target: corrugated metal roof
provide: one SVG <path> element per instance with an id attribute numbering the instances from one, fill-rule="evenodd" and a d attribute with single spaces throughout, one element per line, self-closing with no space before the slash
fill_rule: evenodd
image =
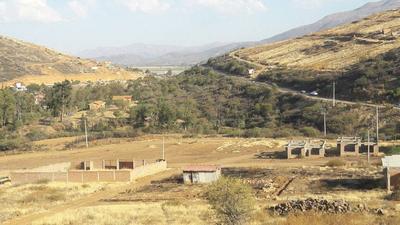
<path id="1" fill-rule="evenodd" d="M 394 155 L 392 156 L 387 156 L 383 158 L 382 157 L 382 161 L 383 167 L 399 167 L 400 169 L 400 155 Z"/>
<path id="2" fill-rule="evenodd" d="M 190 165 L 192 166 L 187 166 L 183 168 L 183 171 L 186 172 L 212 172 L 216 171 L 220 169 L 220 167 L 216 165 Z"/>

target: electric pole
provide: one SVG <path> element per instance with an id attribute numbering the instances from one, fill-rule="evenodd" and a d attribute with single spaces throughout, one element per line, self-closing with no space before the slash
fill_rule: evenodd
<path id="1" fill-rule="evenodd" d="M 334 80 L 333 82 L 333 107 L 337 106 L 336 105 L 336 84 Z"/>
<path id="2" fill-rule="evenodd" d="M 325 139 L 327 136 L 327 132 L 326 117 L 326 112 L 324 112 L 324 133 Z"/>
<path id="3" fill-rule="evenodd" d="M 165 137 L 163 133 L 162 151 L 162 158 L 165 162 Z"/>
<path id="4" fill-rule="evenodd" d="M 367 160 L 369 165 L 370 163 L 370 131 L 368 126 L 367 139 L 368 139 L 367 142 L 368 140 L 367 149 Z"/>
<path id="5" fill-rule="evenodd" d="M 85 136 L 86 148 L 90 147 L 89 146 L 88 143 L 88 139 L 87 126 L 87 122 L 86 117 L 84 121 L 85 132 Z"/>
<path id="6" fill-rule="evenodd" d="M 379 143 L 379 106 L 377 106 L 376 109 L 376 142 L 378 146 Z"/>

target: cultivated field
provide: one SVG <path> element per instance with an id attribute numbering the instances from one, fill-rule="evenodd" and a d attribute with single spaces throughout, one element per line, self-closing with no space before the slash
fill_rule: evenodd
<path id="1" fill-rule="evenodd" d="M 213 137 L 205 138 L 184 138 L 179 135 L 170 135 L 166 137 L 166 156 L 171 169 L 161 174 L 141 179 L 129 184 L 74 184 L 44 183 L 16 186 L 0 186 L 0 206 L 3 218 L 14 219 L 4 224 L 27 224 L 27 222 L 39 225 L 50 224 L 216 224 L 217 220 L 214 212 L 205 199 L 206 185 L 183 185 L 180 170 L 182 166 L 190 164 L 219 164 L 223 166 L 223 176 L 240 178 L 244 183 L 251 185 L 256 197 L 257 203 L 255 214 L 251 224 L 291 225 L 320 224 L 337 225 L 339 220 L 342 225 L 358 225 L 381 224 L 394 225 L 399 223 L 400 202 L 386 200 L 387 194 L 384 187 L 382 171 L 379 158 L 373 158 L 371 166 L 366 163 L 366 156 L 344 158 L 345 167 L 329 167 L 325 165 L 334 158 L 285 160 L 279 157 L 287 140 L 283 139 L 250 139 Z M 51 146 L 54 150 L 2 156 L 0 160 L 0 169 L 4 175 L 8 170 L 30 168 L 61 162 L 88 159 L 126 158 L 145 159 L 156 159 L 161 157 L 162 136 L 145 136 L 134 139 L 117 139 L 103 140 L 92 143 L 89 149 L 62 150 L 62 146 L 70 142 L 71 138 L 65 138 L 41 141 L 35 144 Z M 307 198 L 335 201 L 340 200 L 350 204 L 353 210 L 345 213 L 334 214 L 319 212 L 291 213 L 287 216 L 279 216 L 270 208 L 280 203 Z M 329 141 L 329 146 L 334 146 L 334 141 Z"/>

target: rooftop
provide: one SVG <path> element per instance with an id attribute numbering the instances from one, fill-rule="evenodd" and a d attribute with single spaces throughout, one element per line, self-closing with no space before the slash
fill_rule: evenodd
<path id="1" fill-rule="evenodd" d="M 214 165 L 191 165 L 183 168 L 183 171 L 186 172 L 214 172 L 220 169 L 220 166 Z"/>

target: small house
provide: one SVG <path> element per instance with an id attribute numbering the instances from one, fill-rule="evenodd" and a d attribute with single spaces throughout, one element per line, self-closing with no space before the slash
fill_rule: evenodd
<path id="1" fill-rule="evenodd" d="M 89 110 L 92 110 L 97 111 L 97 110 L 106 108 L 106 103 L 103 101 L 95 101 L 89 104 Z"/>
<path id="2" fill-rule="evenodd" d="M 183 168 L 183 180 L 185 184 L 202 184 L 211 183 L 217 181 L 221 176 L 221 168 L 218 166 L 212 165 L 214 166 L 208 165 L 197 165 L 193 166 L 188 166 Z"/>

